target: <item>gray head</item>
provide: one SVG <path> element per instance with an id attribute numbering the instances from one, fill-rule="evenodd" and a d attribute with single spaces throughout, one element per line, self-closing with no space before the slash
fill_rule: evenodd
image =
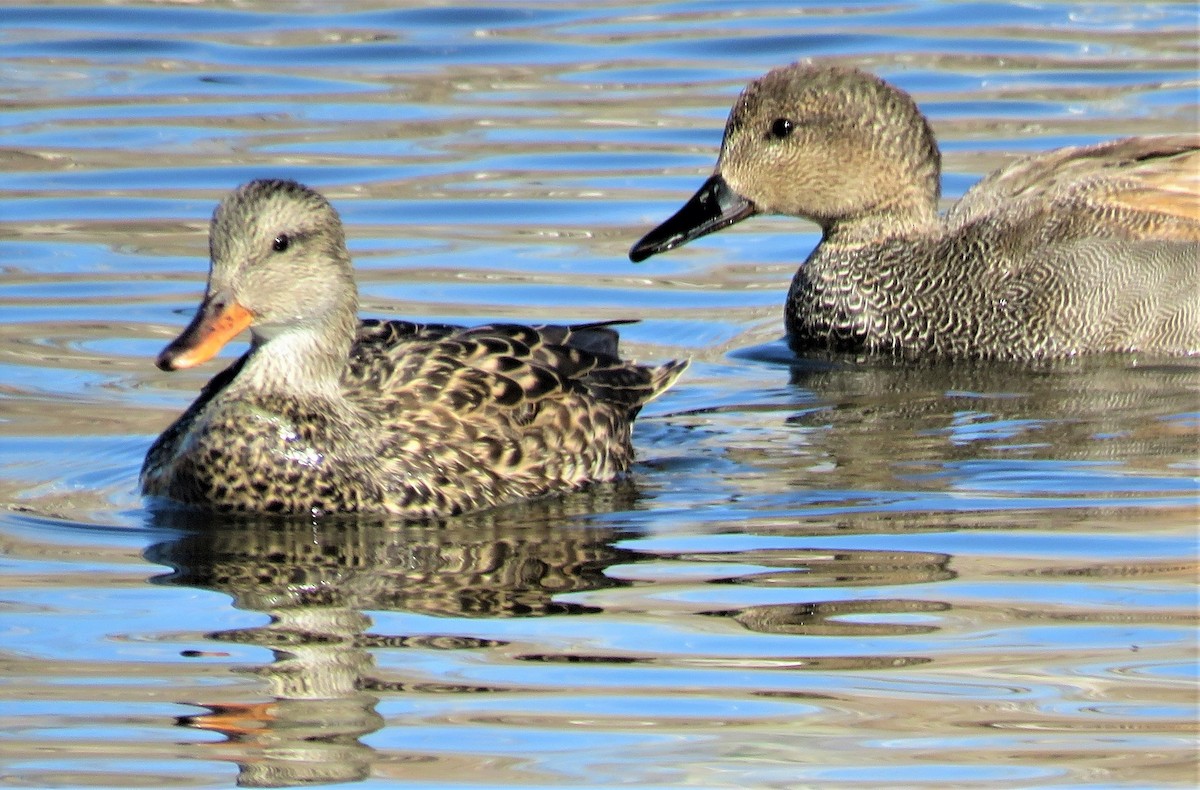
<path id="1" fill-rule="evenodd" d="M 348 345 L 357 308 L 357 294 L 341 221 L 336 211 L 322 195 L 296 182 L 283 180 L 256 180 L 239 187 L 222 200 L 212 216 L 209 241 L 211 266 L 206 296 L 193 322 L 180 337 L 160 354 L 158 366 L 168 369 L 188 367 L 207 360 L 243 328 L 250 326 L 257 345 L 289 332 L 304 332 L 323 335 L 344 334 Z"/>
<path id="2" fill-rule="evenodd" d="M 215 284 L 227 289 L 254 317 L 252 326 L 262 333 L 281 325 L 323 320 L 330 312 L 344 308 L 345 294 L 355 288 L 341 220 L 336 210 L 321 194 L 291 180 L 255 180 L 240 187 L 223 199 L 214 212 L 210 230 L 211 290 Z"/>
<path id="3" fill-rule="evenodd" d="M 885 216 L 893 223 L 928 223 L 936 216 L 941 161 L 932 131 L 911 97 L 870 74 L 839 66 L 797 64 L 773 70 L 747 86 L 736 101 L 727 122 L 715 174 L 681 211 L 636 245 L 630 255 L 637 261 L 758 213 L 775 213 L 809 218 L 827 230 L 842 222 Z"/>
<path id="4" fill-rule="evenodd" d="M 933 134 L 912 98 L 869 73 L 839 67 L 798 64 L 774 70 L 747 86 L 729 115 L 717 168 L 732 190 L 756 204 L 760 212 L 803 216 L 822 224 L 878 210 L 894 203 L 898 192 L 913 184 L 934 211 L 939 190 L 940 158 Z"/>

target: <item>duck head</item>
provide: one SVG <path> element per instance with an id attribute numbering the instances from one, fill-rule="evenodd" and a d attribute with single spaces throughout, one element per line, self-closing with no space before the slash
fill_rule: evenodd
<path id="1" fill-rule="evenodd" d="M 282 180 L 255 180 L 241 186 L 220 202 L 211 219 L 209 244 L 211 264 L 205 296 L 189 326 L 159 354 L 156 365 L 165 371 L 188 368 L 207 361 L 244 329 L 250 328 L 255 348 L 278 338 L 302 336 L 328 340 L 327 345 L 350 344 L 357 310 L 357 294 L 341 221 L 335 209 L 319 193 L 295 182 Z"/>
<path id="2" fill-rule="evenodd" d="M 715 172 L 679 211 L 633 246 L 629 254 L 634 263 L 760 213 L 792 215 L 816 221 L 827 233 L 838 224 L 882 216 L 893 222 L 928 224 L 936 215 L 941 162 L 931 129 L 910 96 L 865 72 L 834 66 L 795 64 L 772 71 L 751 83 L 742 92 L 729 115 Z"/>

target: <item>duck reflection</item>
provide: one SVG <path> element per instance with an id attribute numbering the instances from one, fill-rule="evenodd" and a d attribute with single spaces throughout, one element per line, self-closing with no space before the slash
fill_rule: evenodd
<path id="1" fill-rule="evenodd" d="M 267 682 L 268 702 L 205 702 L 207 712 L 181 719 L 180 725 L 224 734 L 220 748 L 239 765 L 239 785 L 259 787 L 354 781 L 368 778 L 375 751 L 358 739 L 383 727 L 375 692 L 401 690 L 376 680 L 372 649 L 474 649 L 498 646 L 500 642 L 457 635 L 371 634 L 368 610 L 399 611 L 449 617 L 524 617 L 590 613 L 594 608 L 555 599 L 560 594 L 622 585 L 603 573 L 606 566 L 640 559 L 611 545 L 621 533 L 579 522 L 579 515 L 628 507 L 635 495 L 630 483 L 475 516 L 435 522 L 396 523 L 374 520 L 301 521 L 222 517 L 176 511 L 157 512 L 154 526 L 179 532 L 177 536 L 148 548 L 146 558 L 175 569 L 155 582 L 217 591 L 231 595 L 235 607 L 269 615 L 268 624 L 206 634 L 214 642 L 254 645 L 272 650 L 274 662 L 242 670 Z M 461 691 L 485 692 L 491 689 L 472 687 Z"/>
<path id="2" fill-rule="evenodd" d="M 787 488 L 859 491 L 935 489 L 954 484 L 983 462 L 1033 474 L 1028 463 L 1122 463 L 1135 470 L 1178 476 L 1178 465 L 1195 459 L 1198 435 L 1194 416 L 1200 405 L 1200 364 L 1193 360 L 1131 360 L 1103 357 L 1030 365 L 994 363 L 904 364 L 880 360 L 862 361 L 839 355 L 783 360 L 780 343 L 739 352 L 742 358 L 788 365 L 791 385 L 783 402 L 724 407 L 724 411 L 745 414 L 756 410 L 785 429 L 773 435 L 773 446 L 734 449 L 734 460 L 780 471 L 771 477 Z M 790 437 L 793 453 L 779 453 L 779 437 Z"/>
<path id="3" fill-rule="evenodd" d="M 748 518 L 728 529 L 754 534 L 793 535 L 808 538 L 1032 528 L 1087 532 L 1099 523 L 1140 524 L 1172 514 L 1155 503 L 1140 509 L 1137 498 L 1179 491 L 1176 481 L 1194 468 L 1198 437 L 1195 415 L 1200 407 L 1200 365 L 1195 361 L 1098 358 L 1034 365 L 992 363 L 912 364 L 835 355 L 797 359 L 780 344 L 749 349 L 734 356 L 783 365 L 789 370 L 789 386 L 756 401 L 698 412 L 698 430 L 712 433 L 723 457 L 740 467 L 728 487 Z M 860 600 L 829 593 L 844 588 L 935 584 L 955 578 L 953 555 L 905 551 L 817 550 L 681 555 L 683 561 L 758 565 L 756 572 L 711 582 L 815 592 L 810 600 L 705 612 L 731 618 L 748 630 L 776 634 L 843 637 L 916 636 L 942 628 L 951 604 L 938 600 L 935 587 L 916 597 L 865 596 Z M 734 445 L 721 440 L 732 424 L 744 439 Z M 885 666 L 920 657 L 878 656 Z M 1063 500 L 1087 500 L 1067 508 L 1056 506 Z M 839 668 L 858 659 L 839 658 Z"/>
<path id="4" fill-rule="evenodd" d="M 950 554 L 914 551 L 795 549 L 760 549 L 727 554 L 713 553 L 685 557 L 693 562 L 752 564 L 764 570 L 713 580 L 714 582 L 776 589 L 837 589 L 857 587 L 891 588 L 902 585 L 922 585 L 955 579 Z M 914 622 L 904 617 L 947 612 L 951 605 L 940 601 L 888 597 L 808 601 L 794 604 L 751 605 L 732 610 L 705 612 L 712 616 L 730 617 L 750 631 L 777 634 L 847 637 L 919 635 L 939 630 L 933 619 Z M 908 665 L 927 662 L 926 658 L 889 655 L 872 657 L 845 657 L 837 660 L 841 668 Z M 828 659 L 806 658 L 806 666 L 828 668 Z"/>

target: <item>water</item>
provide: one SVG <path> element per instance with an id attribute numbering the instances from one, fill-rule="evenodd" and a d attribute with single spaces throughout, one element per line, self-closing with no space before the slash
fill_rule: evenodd
<path id="1" fill-rule="evenodd" d="M 1194 3 L 613 3 L 580 6 L 345 3 L 65 3 L 0 9 L 0 632 L 0 785 L 89 787 L 350 784 L 438 786 L 1191 786 L 1195 780 L 1198 365 L 1117 357 L 1049 367 L 844 365 L 792 360 L 778 341 L 786 282 L 817 236 L 810 225 L 761 217 L 636 267 L 623 257 L 631 242 L 674 210 L 711 168 L 727 108 L 745 80 L 803 55 L 861 64 L 913 91 L 944 144 L 949 198 L 1015 152 L 1198 126 Z M 366 314 L 453 321 L 643 319 L 623 332 L 627 353 L 648 360 L 691 355 L 694 367 L 637 425 L 640 462 L 629 482 L 524 508 L 439 524 L 235 522 L 148 514 L 135 489 L 147 445 L 216 369 L 160 374 L 151 359 L 188 319 L 204 283 L 207 217 L 224 191 L 256 176 L 293 176 L 327 192 L 347 222 Z"/>

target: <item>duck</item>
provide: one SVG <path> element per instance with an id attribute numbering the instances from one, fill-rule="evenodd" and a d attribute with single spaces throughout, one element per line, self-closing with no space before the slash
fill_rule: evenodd
<path id="1" fill-rule="evenodd" d="M 758 214 L 782 214 L 809 220 L 820 226 L 821 239 L 793 276 L 785 302 L 785 333 L 793 353 L 836 352 L 915 359 L 1052 360 L 1102 352 L 1175 356 L 1200 354 L 1200 134 L 1127 138 L 1019 157 L 984 177 L 943 214 L 939 214 L 941 163 L 939 148 L 929 122 L 910 95 L 870 73 L 840 65 L 799 62 L 770 71 L 744 88 L 729 114 L 714 173 L 680 210 L 633 245 L 628 256 L 636 263 Z"/>
<path id="2" fill-rule="evenodd" d="M 626 474 L 633 459 L 632 424 L 642 406 L 669 388 L 689 364 L 685 359 L 647 367 L 619 357 L 617 321 L 564 325 L 494 324 L 474 327 L 358 317 L 358 294 L 340 215 L 322 194 L 293 180 L 262 179 L 243 184 L 219 202 L 209 229 L 210 268 L 205 294 L 191 322 L 156 358 L 162 371 L 188 369 L 208 361 L 246 328 L 250 334 L 249 349 L 204 386 L 196 400 L 149 447 L 140 475 L 141 492 L 154 500 L 220 513 L 318 515 L 352 513 L 427 520 L 493 508 L 613 480 Z"/>

